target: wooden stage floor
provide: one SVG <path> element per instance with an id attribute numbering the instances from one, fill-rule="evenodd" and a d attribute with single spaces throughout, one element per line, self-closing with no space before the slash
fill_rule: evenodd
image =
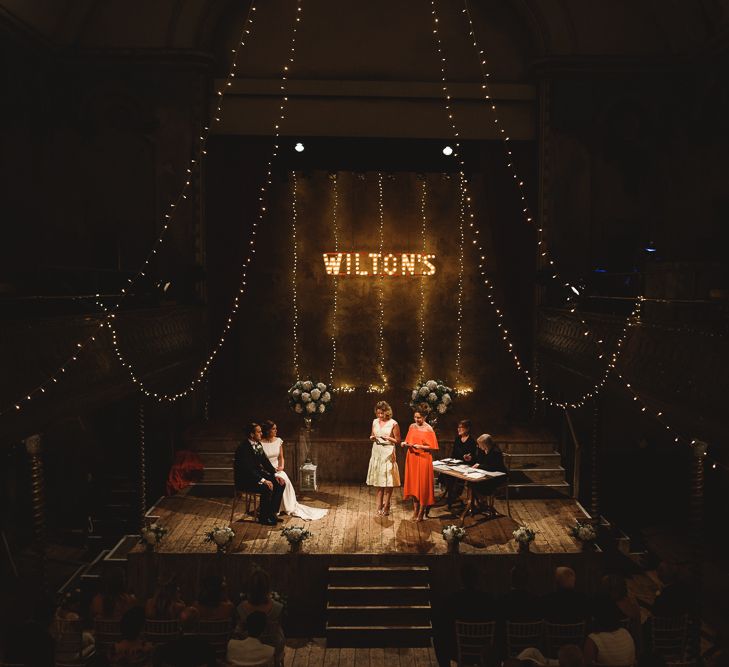
<path id="1" fill-rule="evenodd" d="M 444 526 L 456 522 L 444 506 L 437 506 L 431 510 L 431 518 L 419 523 L 411 520 L 412 502 L 402 500 L 400 489 L 394 491 L 390 517 L 379 517 L 374 510 L 374 490 L 365 485 L 337 484 L 320 485 L 319 492 L 299 495 L 300 502 L 312 506 L 329 508 L 328 516 L 318 521 L 307 522 L 287 515 L 276 527 L 261 526 L 249 516 L 245 517 L 242 500 L 238 502 L 233 526 L 236 536 L 228 554 L 267 555 L 288 553 L 288 544 L 281 534 L 281 528 L 294 525 L 306 526 L 314 535 L 304 543 L 303 552 L 314 555 L 361 554 L 437 555 L 448 553 L 440 531 Z M 527 525 L 536 531 L 536 538 L 531 548 L 533 553 L 560 554 L 581 552 L 581 545 L 567 532 L 575 520 L 586 516 L 581 506 L 572 499 L 549 499 L 545 500 L 510 500 L 511 516 L 486 517 L 482 515 L 466 518 L 467 535 L 460 548 L 463 554 L 515 554 L 517 550 L 511 533 L 517 525 Z M 159 517 L 158 521 L 169 529 L 169 533 L 157 548 L 159 554 L 202 554 L 215 552 L 214 545 L 204 542 L 204 533 L 215 527 L 229 524 L 231 498 L 194 496 L 194 487 L 179 495 L 164 498 L 148 513 Z M 506 514 L 505 502 L 497 499 L 496 506 L 499 512 Z"/>

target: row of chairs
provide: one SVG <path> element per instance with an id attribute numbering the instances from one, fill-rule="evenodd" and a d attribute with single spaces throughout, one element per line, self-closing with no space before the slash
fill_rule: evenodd
<path id="1" fill-rule="evenodd" d="M 549 658 L 556 658 L 559 650 L 563 645 L 572 644 L 582 646 L 587 633 L 587 625 L 584 621 L 566 624 L 553 623 L 545 620 L 517 622 L 508 621 L 505 624 L 505 644 L 507 657 L 514 658 L 525 649 L 532 647 L 540 649 Z M 466 659 L 478 658 L 476 664 L 485 664 L 495 644 L 497 621 L 475 622 L 456 621 L 455 623 L 458 657 L 459 664 L 469 664 Z M 681 662 L 685 659 L 688 633 L 688 619 L 685 615 L 675 618 L 667 618 L 653 617 L 649 623 L 650 639 L 652 649 L 670 660 Z"/>

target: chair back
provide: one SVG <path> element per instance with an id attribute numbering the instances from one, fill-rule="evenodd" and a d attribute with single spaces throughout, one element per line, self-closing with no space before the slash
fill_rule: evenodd
<path id="1" fill-rule="evenodd" d="M 178 619 L 164 620 L 157 620 L 149 619 L 145 621 L 144 634 L 146 640 L 154 644 L 163 644 L 169 641 L 176 639 L 180 636 L 180 623 Z"/>
<path id="2" fill-rule="evenodd" d="M 544 628 L 544 623 L 541 619 L 536 621 L 526 621 L 522 622 L 506 621 L 506 637 L 507 657 L 511 658 L 515 657 L 525 649 L 530 647 L 541 648 Z"/>
<path id="3" fill-rule="evenodd" d="M 478 622 L 468 622 L 456 620 L 455 625 L 458 661 L 458 665 L 471 664 L 486 665 L 494 642 L 496 621 Z"/>
<path id="4" fill-rule="evenodd" d="M 583 646 L 586 632 L 586 625 L 585 621 L 567 624 L 555 623 L 545 621 L 545 641 L 546 657 L 556 659 L 561 646 L 568 644 L 574 644 L 581 647 Z"/>
<path id="5" fill-rule="evenodd" d="M 98 653 L 107 651 L 114 643 L 121 640 L 120 619 L 96 619 L 94 622 L 94 631 L 96 651 Z"/>
<path id="6" fill-rule="evenodd" d="M 53 626 L 53 634 L 55 638 L 55 655 L 56 663 L 78 663 L 80 659 L 82 650 L 82 628 L 80 620 L 70 620 L 54 619 Z"/>
<path id="7" fill-rule="evenodd" d="M 224 660 L 226 653 L 232 630 L 232 619 L 224 619 L 222 620 L 210 620 L 198 621 L 194 633 L 200 638 L 206 640 L 212 645 L 219 660 Z"/>
<path id="8" fill-rule="evenodd" d="M 652 650 L 666 658 L 675 658 L 679 661 L 683 661 L 686 652 L 688 628 L 688 619 L 686 614 L 676 617 L 652 617 L 650 621 L 650 630 Z"/>

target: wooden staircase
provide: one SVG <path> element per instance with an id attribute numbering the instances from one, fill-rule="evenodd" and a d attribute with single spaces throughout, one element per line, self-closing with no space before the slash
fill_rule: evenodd
<path id="1" fill-rule="evenodd" d="M 510 457 L 510 494 L 512 498 L 558 498 L 570 495 L 570 486 L 565 477 L 565 470 L 561 463 L 561 454 L 556 450 L 557 442 L 551 435 L 537 432 L 531 433 L 527 431 L 501 437 L 497 433 L 494 438 L 501 444 L 502 450 Z"/>
<path id="2" fill-rule="evenodd" d="M 432 633 L 430 595 L 430 572 L 428 567 L 420 566 L 392 565 L 388 566 L 346 566 L 329 568 L 329 583 L 327 589 L 327 609 L 326 638 L 328 647 L 429 647 Z"/>

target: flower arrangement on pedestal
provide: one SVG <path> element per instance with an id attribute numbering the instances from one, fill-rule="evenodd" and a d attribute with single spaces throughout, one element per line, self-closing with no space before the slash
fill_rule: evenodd
<path id="1" fill-rule="evenodd" d="M 309 379 L 297 381 L 288 391 L 289 403 L 292 410 L 306 418 L 315 418 L 331 411 L 333 394 L 332 387 L 324 382 Z"/>
<path id="2" fill-rule="evenodd" d="M 464 529 L 451 523 L 442 529 L 442 535 L 448 546 L 449 553 L 458 553 L 459 549 L 460 541 L 464 538 L 466 533 Z"/>
<path id="3" fill-rule="evenodd" d="M 441 380 L 428 380 L 426 381 L 420 381 L 416 387 L 412 390 L 409 406 L 414 410 L 423 409 L 422 406 L 427 406 L 426 421 L 432 425 L 436 422 L 438 417 L 445 414 L 451 409 L 454 392 L 452 388 L 448 386 Z"/>
<path id="4" fill-rule="evenodd" d="M 151 524 L 151 525 L 143 527 L 140 532 L 141 542 L 144 543 L 148 551 L 153 551 L 156 545 L 160 543 L 168 532 L 169 532 L 167 528 L 156 523 Z"/>
<path id="5" fill-rule="evenodd" d="M 536 532 L 527 526 L 520 526 L 512 532 L 513 536 L 519 546 L 519 550 L 523 552 L 529 551 L 529 546 L 535 538 Z"/>
<path id="6" fill-rule="evenodd" d="M 215 544 L 219 553 L 226 553 L 235 535 L 234 531 L 228 526 L 215 526 L 213 529 L 205 533 L 205 542 Z"/>
<path id="7" fill-rule="evenodd" d="M 300 551 L 302 542 L 312 537 L 312 533 L 303 527 L 295 526 L 284 528 L 281 532 L 288 542 L 292 553 Z"/>
<path id="8" fill-rule="evenodd" d="M 589 548 L 596 539 L 597 535 L 595 528 L 591 523 L 576 521 L 574 526 L 571 527 L 569 531 L 570 535 L 581 542 L 584 548 Z"/>

